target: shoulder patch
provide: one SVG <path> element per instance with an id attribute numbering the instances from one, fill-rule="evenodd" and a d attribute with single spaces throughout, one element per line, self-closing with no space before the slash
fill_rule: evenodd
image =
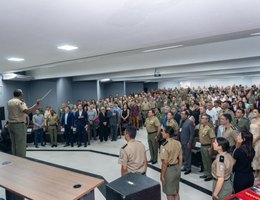
<path id="1" fill-rule="evenodd" d="M 168 142 L 169 141 L 166 141 L 161 145 L 165 146 Z"/>
<path id="2" fill-rule="evenodd" d="M 219 158 L 219 162 L 224 163 L 224 156 L 222 154 Z"/>
<path id="3" fill-rule="evenodd" d="M 123 149 L 129 144 L 125 144 L 122 148 Z"/>

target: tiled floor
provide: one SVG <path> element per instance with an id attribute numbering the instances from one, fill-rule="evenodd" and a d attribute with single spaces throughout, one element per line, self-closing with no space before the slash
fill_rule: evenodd
<path id="1" fill-rule="evenodd" d="M 32 144 L 29 144 L 27 153 L 27 157 L 28 157 L 71 168 L 86 172 L 103 176 L 108 182 L 110 182 L 120 177 L 120 166 L 118 163 L 118 158 L 110 154 L 118 155 L 120 147 L 121 147 L 126 143 L 123 137 L 115 142 L 108 141 L 103 143 L 96 141 L 86 148 L 84 147 L 68 147 L 64 148 L 62 143 L 56 148 L 52 148 L 48 145 L 45 147 L 40 148 L 36 150 Z M 188 200 L 210 200 L 212 197 L 184 183 L 180 183 L 180 195 L 181 199 Z M 186 180 L 192 183 L 200 186 L 206 189 L 211 190 L 212 182 L 205 182 L 199 178 L 200 173 L 199 173 L 197 168 L 193 168 L 192 174 L 186 175 L 182 174 L 182 179 Z M 138 134 L 136 139 L 142 141 L 148 150 L 147 138 L 146 131 L 140 130 Z M 159 172 L 149 167 L 147 172 L 147 176 L 159 182 Z M 95 195 L 97 200 L 101 200 L 106 199 L 98 189 L 95 189 Z M 4 198 L 4 191 L 0 189 L 0 197 Z M 160 168 L 160 160 L 155 166 Z M 165 196 L 162 192 L 162 200 L 166 200 Z M 149 160 L 149 151 L 147 151 L 147 156 Z M 54 150 L 52 151 L 39 151 L 41 150 Z M 109 154 L 100 154 L 103 152 Z M 67 151 L 72 150 L 74 151 Z"/>

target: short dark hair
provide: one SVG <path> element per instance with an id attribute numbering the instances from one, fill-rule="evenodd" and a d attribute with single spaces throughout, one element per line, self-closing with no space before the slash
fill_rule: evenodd
<path id="1" fill-rule="evenodd" d="M 149 110 L 155 115 L 155 110 L 153 109 Z"/>
<path id="2" fill-rule="evenodd" d="M 222 147 L 222 149 L 224 152 L 228 152 L 230 148 L 230 147 L 229 143 L 227 139 L 222 137 L 217 137 L 219 138 L 216 138 L 218 145 Z"/>
<path id="3" fill-rule="evenodd" d="M 231 124 L 232 120 L 232 116 L 228 113 L 226 113 L 221 116 L 224 116 L 226 120 L 228 120 Z"/>
<path id="4" fill-rule="evenodd" d="M 245 114 L 245 110 L 240 108 L 237 108 L 236 112 L 237 111 L 239 110 L 243 113 L 241 114 Z"/>
<path id="5" fill-rule="evenodd" d="M 181 112 L 183 113 L 188 117 L 190 114 L 188 110 L 185 110 Z"/>
<path id="6" fill-rule="evenodd" d="M 203 116 L 206 117 L 207 117 L 209 123 L 210 119 L 211 121 L 211 116 L 205 113 L 206 114 L 202 114 L 202 118 Z"/>
<path id="7" fill-rule="evenodd" d="M 172 137 L 174 136 L 174 131 L 173 127 L 169 126 L 166 126 L 164 130 L 166 130 L 164 131 L 170 135 L 170 137 Z"/>
<path id="8" fill-rule="evenodd" d="M 136 136 L 136 128 L 133 126 L 127 126 L 125 130 L 126 132 L 130 137 L 130 138 L 134 139 Z"/>
<path id="9" fill-rule="evenodd" d="M 200 103 L 196 101 L 195 100 L 194 105 L 196 105 L 200 106 Z"/>
<path id="10" fill-rule="evenodd" d="M 23 96 L 23 93 L 21 89 L 16 89 L 15 91 L 14 89 L 13 95 L 14 97 L 18 97 Z"/>

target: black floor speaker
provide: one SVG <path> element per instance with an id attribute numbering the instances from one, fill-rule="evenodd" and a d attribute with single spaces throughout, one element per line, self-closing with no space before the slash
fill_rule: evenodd
<path id="1" fill-rule="evenodd" d="M 125 175 L 106 185 L 106 200 L 161 200 L 161 194 L 160 183 L 150 178 L 140 174 L 134 173 L 129 173 Z"/>

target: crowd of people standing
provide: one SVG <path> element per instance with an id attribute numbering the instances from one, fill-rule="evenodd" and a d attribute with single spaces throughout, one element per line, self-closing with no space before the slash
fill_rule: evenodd
<path id="1" fill-rule="evenodd" d="M 65 146 L 73 146 L 75 141 L 79 147 L 90 145 L 91 140 L 115 141 L 124 134 L 126 128 L 131 125 L 137 130 L 145 127 L 147 132 L 150 155 L 150 163 L 155 164 L 158 160 L 158 152 L 160 148 L 160 157 L 162 161 L 162 167 L 161 182 L 168 182 L 177 186 L 175 182 L 168 181 L 168 168 L 174 166 L 171 170 L 182 171 L 187 175 L 192 172 L 191 164 L 192 148 L 199 147 L 201 154 L 204 174 L 200 177 L 207 181 L 213 180 L 213 198 L 218 199 L 223 199 L 232 193 L 233 188 L 238 192 L 252 185 L 255 180 L 260 180 L 260 87 L 255 85 L 250 87 L 233 85 L 229 87 L 179 88 L 153 90 L 127 96 L 106 98 L 98 100 L 86 101 L 79 100 L 73 105 L 69 99 L 56 111 L 52 108 L 48 107 L 44 110 L 37 109 L 31 120 L 36 134 L 34 142 L 37 148 L 39 141 L 44 147 L 43 132 L 49 131 L 50 135 L 52 148 L 57 146 L 57 132 L 60 126 L 64 128 Z M 169 200 L 173 197 L 178 199 L 178 189 L 168 192 L 167 186 L 164 190 Z M 174 155 L 169 148 L 174 144 L 178 146 Z M 76 136 L 75 138 L 72 127 L 76 127 Z M 231 176 L 232 172 L 235 176 L 231 185 Z M 130 140 L 134 132 L 129 133 Z M 184 165 L 179 169 L 176 165 Z M 246 182 L 240 182 L 246 178 Z"/>

